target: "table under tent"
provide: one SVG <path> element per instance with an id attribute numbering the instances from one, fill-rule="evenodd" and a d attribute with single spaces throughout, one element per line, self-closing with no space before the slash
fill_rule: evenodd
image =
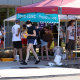
<path id="1" fill-rule="evenodd" d="M 21 7 L 17 7 L 16 11 L 17 15 L 21 14 L 32 13 L 34 12 L 38 13 L 36 12 L 40 13 L 51 14 L 58 14 L 59 16 L 59 21 L 58 34 L 58 47 L 59 45 L 59 35 L 60 21 L 60 15 L 80 15 L 80 3 L 79 5 L 80 1 L 80 0 L 44 0 L 44 1 L 30 5 Z M 76 33 L 77 31 L 77 18 L 76 20 Z M 77 56 L 77 43 L 76 45 L 76 58 Z M 76 41 L 77 39 L 77 32 L 76 34 Z M 67 23 L 66 26 L 67 28 Z M 68 21 L 67 19 L 66 21 Z"/>

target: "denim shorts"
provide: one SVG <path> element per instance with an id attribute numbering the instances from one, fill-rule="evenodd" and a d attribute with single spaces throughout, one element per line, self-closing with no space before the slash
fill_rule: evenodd
<path id="1" fill-rule="evenodd" d="M 41 46 L 47 46 L 48 43 L 42 40 L 41 41 Z"/>
<path id="2" fill-rule="evenodd" d="M 35 39 L 28 39 L 27 42 L 28 44 L 32 43 L 30 44 L 34 44 Z"/>

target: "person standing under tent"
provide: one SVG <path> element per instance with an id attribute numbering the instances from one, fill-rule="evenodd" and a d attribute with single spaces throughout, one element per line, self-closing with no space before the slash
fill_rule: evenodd
<path id="1" fill-rule="evenodd" d="M 21 35 L 22 46 L 22 50 L 23 54 L 22 53 L 23 57 L 23 61 L 25 61 L 26 57 L 26 53 L 27 43 L 27 36 L 24 34 L 27 34 L 26 24 L 23 24 L 22 28 Z"/>
<path id="2" fill-rule="evenodd" d="M 37 45 L 34 45 L 34 48 L 36 52 L 36 47 L 39 46 L 39 48 L 41 43 L 40 38 L 40 29 L 38 25 L 35 26 L 36 34 L 36 43 L 35 44 Z M 39 52 L 40 52 L 40 51 L 39 50 Z"/>
<path id="3" fill-rule="evenodd" d="M 77 31 L 77 36 L 80 37 L 80 24 L 78 24 Z"/>
<path id="4" fill-rule="evenodd" d="M 78 47 L 80 47 L 80 24 L 78 24 L 77 31 L 77 39 Z"/>
<path id="5" fill-rule="evenodd" d="M 0 27 L 0 49 L 2 46 L 2 40 L 1 42 L 2 37 L 1 26 Z"/>
<path id="6" fill-rule="evenodd" d="M 34 42 L 35 40 L 36 34 L 35 27 L 33 26 L 31 21 L 27 21 L 26 23 L 27 29 L 28 34 L 24 34 L 27 35 L 27 43 L 28 43 L 27 47 L 27 51 L 26 60 L 22 63 L 20 64 L 24 65 L 28 65 L 27 64 L 29 58 L 30 52 L 30 50 L 32 50 L 34 57 L 35 55 L 36 60 L 35 64 L 38 64 L 40 61 L 33 47 Z"/>
<path id="7" fill-rule="evenodd" d="M 1 41 L 4 49 L 4 36 L 6 33 L 4 29 L 4 28 L 3 26 L 1 30 L 2 34 L 2 38 Z"/>
<path id="8" fill-rule="evenodd" d="M 55 47 L 57 45 L 58 41 L 58 31 L 56 23 L 53 27 L 53 31 L 52 29 L 54 41 Z"/>
<path id="9" fill-rule="evenodd" d="M 38 45 L 42 44 L 41 43 L 40 38 L 40 29 L 38 25 L 36 27 L 36 34 Z"/>
<path id="10" fill-rule="evenodd" d="M 22 47 L 26 47 L 27 45 L 27 36 L 24 35 L 24 33 L 27 33 L 26 25 L 24 24 L 22 28 L 21 38 L 22 42 Z"/>
<path id="11" fill-rule="evenodd" d="M 20 22 L 19 20 L 14 21 L 16 22 L 14 26 L 12 28 L 12 39 L 14 50 L 13 57 L 14 55 L 14 62 L 16 59 L 16 53 L 17 49 L 19 49 L 20 59 L 20 61 L 24 60 L 22 58 L 22 45 L 20 33 L 20 24 L 19 26 Z"/>
<path id="12" fill-rule="evenodd" d="M 64 31 L 62 27 L 62 24 L 60 27 L 60 35 L 59 33 L 60 39 L 60 45 L 61 47 L 61 43 L 64 37 Z"/>
<path id="13" fill-rule="evenodd" d="M 45 40 L 43 39 L 48 39 L 48 37 L 46 33 L 47 33 L 48 29 L 47 30 L 45 26 L 40 32 L 41 44 L 41 52 L 42 60 L 44 60 L 43 53 L 44 55 L 44 46 L 45 48 L 47 59 L 47 60 L 51 60 L 49 59 L 48 50 L 48 42 Z"/>
<path id="14" fill-rule="evenodd" d="M 75 32 L 75 28 L 74 24 L 75 24 L 74 20 L 71 20 L 69 23 L 69 25 L 67 29 L 67 49 L 70 53 L 71 55 L 71 59 L 73 55 L 73 50 L 75 50 L 75 39 L 76 37 Z"/>

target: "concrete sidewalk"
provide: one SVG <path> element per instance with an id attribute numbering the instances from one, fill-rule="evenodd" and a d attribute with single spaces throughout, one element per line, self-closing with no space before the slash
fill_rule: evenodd
<path id="1" fill-rule="evenodd" d="M 41 77 L 54 77 L 65 76 L 69 76 L 80 75 L 80 69 L 71 68 L 57 67 L 50 67 L 47 65 L 49 61 L 42 61 L 37 65 L 34 64 L 35 61 L 30 61 L 29 60 L 28 65 L 22 65 L 18 62 L 0 62 L 0 79 L 6 80 L 7 79 L 11 79 L 9 80 L 13 79 L 17 80 L 15 79 L 22 79 L 23 80 L 25 77 L 25 79 L 29 79 Z M 71 61 L 63 61 L 66 65 L 66 63 L 70 64 L 69 63 L 72 62 L 71 65 L 73 63 L 77 63 L 78 62 L 79 64 L 79 61 L 73 61 L 75 60 Z"/>
<path id="2" fill-rule="evenodd" d="M 40 63 L 36 65 L 34 64 L 35 62 L 35 60 L 32 61 L 31 59 L 28 63 L 28 65 L 21 65 L 20 62 L 12 62 L 14 61 L 8 62 L 0 62 L 0 69 L 7 69 L 5 68 L 9 69 L 12 68 L 25 67 L 42 67 L 40 66 L 44 67 L 48 67 L 48 62 L 53 62 L 51 61 L 40 61 Z"/>
<path id="3" fill-rule="evenodd" d="M 26 67 L 26 65 L 21 65 L 20 62 L 12 62 L 14 61 L 10 62 L 1 62 L 0 60 L 0 69 L 5 68 L 13 68 L 22 67 L 20 66 L 25 67 Z M 36 66 L 41 67 L 39 66 L 49 67 L 48 64 L 48 62 L 53 62 L 53 60 L 49 61 L 44 60 L 43 62 L 42 59 L 38 65 L 33 64 L 35 63 L 35 60 L 29 60 L 27 67 L 28 66 L 29 67 L 33 66 L 38 67 Z M 64 65 L 75 64 L 80 64 L 80 60 L 62 60 L 62 62 Z"/>

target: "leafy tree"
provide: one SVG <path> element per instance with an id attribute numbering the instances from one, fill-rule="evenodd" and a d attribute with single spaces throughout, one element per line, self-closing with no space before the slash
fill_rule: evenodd
<path id="1" fill-rule="evenodd" d="M 0 25 L 3 25 L 3 20 L 7 18 L 7 8 L 0 8 Z M 9 8 L 9 17 L 15 14 L 15 9 L 13 8 Z"/>

